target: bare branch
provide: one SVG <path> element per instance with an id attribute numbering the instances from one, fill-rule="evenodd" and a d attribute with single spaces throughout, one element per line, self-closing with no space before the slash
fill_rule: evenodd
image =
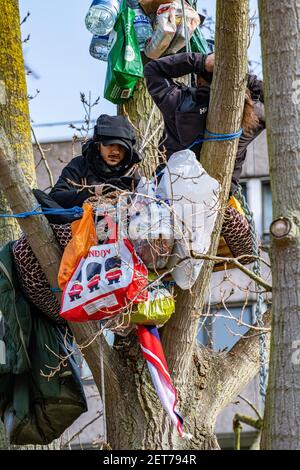
<path id="1" fill-rule="evenodd" d="M 98 411 L 95 418 L 94 418 L 86 424 L 77 432 L 66 442 L 63 444 L 61 448 L 67 447 L 71 442 L 72 441 L 77 437 L 88 427 L 92 424 L 102 416 L 102 412 Z"/>
<path id="2" fill-rule="evenodd" d="M 31 126 L 31 130 L 36 144 L 38 149 L 41 156 L 41 160 L 40 161 L 37 165 L 36 168 L 38 167 L 40 162 L 43 161 L 47 172 L 49 177 L 50 186 L 51 188 L 54 186 L 54 182 L 52 173 L 47 160 L 44 152 L 37 138 L 32 125 Z"/>

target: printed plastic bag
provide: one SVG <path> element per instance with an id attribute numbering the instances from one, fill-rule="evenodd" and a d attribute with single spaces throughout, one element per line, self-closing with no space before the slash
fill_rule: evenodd
<path id="1" fill-rule="evenodd" d="M 220 187 L 218 182 L 208 175 L 196 158 L 195 154 L 190 150 L 184 150 L 175 153 L 169 158 L 166 169 L 158 186 L 158 190 L 163 198 L 170 200 L 174 214 L 174 232 L 175 240 L 173 252 L 168 264 L 168 269 L 173 268 L 172 276 L 176 283 L 183 289 L 190 289 L 197 279 L 204 261 L 191 258 L 191 250 L 200 254 L 205 254 L 210 246 L 211 236 L 218 210 L 218 195 Z"/>
<path id="2" fill-rule="evenodd" d="M 165 268 L 168 262 L 174 244 L 172 214 L 166 202 L 160 200 L 156 202 L 157 195 L 154 180 L 148 180 L 142 177 L 136 189 L 136 193 L 129 211 L 130 220 L 128 229 L 129 237 L 132 242 L 136 252 L 148 268 L 155 271 Z"/>
<path id="3" fill-rule="evenodd" d="M 146 288 L 148 283 L 147 279 L 148 273 L 147 268 L 137 256 L 131 243 L 128 238 L 114 243 L 110 241 L 105 244 L 91 247 L 86 257 L 82 258 L 64 290 L 60 315 L 68 321 L 81 322 L 92 320 L 100 320 L 109 318 L 119 313 L 131 303 L 135 304 L 146 301 L 149 297 Z"/>
<path id="4" fill-rule="evenodd" d="M 72 223 L 72 239 L 65 248 L 61 261 L 58 276 L 58 285 L 63 290 L 67 282 L 70 278 L 81 258 L 86 256 L 91 246 L 95 245 L 98 241 L 94 221 L 92 206 L 86 203 L 83 206 L 83 214 L 82 218 Z"/>
<path id="5" fill-rule="evenodd" d="M 135 11 L 129 8 L 125 8 L 120 13 L 115 24 L 114 29 L 116 32 L 116 39 L 108 56 L 108 61 L 105 86 L 104 97 L 115 104 L 120 104 L 127 100 L 132 94 L 136 83 L 138 79 L 143 77 L 143 66 L 135 30 L 133 24 L 135 16 Z"/>
<path id="6" fill-rule="evenodd" d="M 144 52 L 146 56 L 152 59 L 156 59 L 162 56 L 167 49 L 175 35 L 177 26 L 175 17 L 176 9 L 174 3 L 169 3 L 160 6 L 157 11 L 155 24 L 154 27 L 154 32 L 151 38 L 146 41 L 145 45 Z"/>
<path id="7" fill-rule="evenodd" d="M 154 59 L 161 57 L 164 54 L 174 54 L 185 46 L 185 32 L 181 0 L 176 0 L 170 3 L 161 5 L 157 10 L 156 21 L 154 27 L 154 33 L 151 39 L 146 42 L 144 52 L 147 57 Z M 200 23 L 199 14 L 185 1 L 185 13 L 189 39 L 193 34 L 195 29 Z"/>

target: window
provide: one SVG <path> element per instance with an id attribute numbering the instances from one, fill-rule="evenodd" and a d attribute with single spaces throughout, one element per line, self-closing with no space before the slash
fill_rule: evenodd
<path id="1" fill-rule="evenodd" d="M 209 315 L 201 319 L 197 338 L 199 343 L 213 348 L 214 351 L 219 351 L 225 349 L 230 350 L 240 338 L 249 329 L 247 325 L 253 324 L 252 305 L 248 305 L 247 307 L 239 306 L 228 307 L 228 309 L 223 308 L 219 309 L 212 309 Z M 241 320 L 242 324 L 239 324 L 237 320 Z"/>
<path id="2" fill-rule="evenodd" d="M 264 241 L 269 241 L 269 228 L 272 221 L 272 196 L 270 182 L 268 181 L 262 181 L 262 232 L 262 236 Z"/>

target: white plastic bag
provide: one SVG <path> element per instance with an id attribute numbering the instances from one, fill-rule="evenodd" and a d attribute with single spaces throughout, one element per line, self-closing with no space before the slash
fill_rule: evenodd
<path id="1" fill-rule="evenodd" d="M 218 210 L 218 204 L 220 185 L 216 180 L 208 175 L 196 158 L 195 154 L 190 150 L 184 150 L 174 153 L 168 160 L 166 169 L 158 186 L 158 191 L 163 199 L 168 199 L 174 212 L 174 236 L 175 240 L 173 252 L 168 264 L 168 269 L 173 268 L 172 275 L 176 283 L 183 289 L 190 289 L 196 281 L 201 269 L 204 260 L 191 259 L 191 250 L 199 254 L 205 254 L 210 246 L 211 236 Z M 189 258 L 183 261 L 184 258 Z"/>
<path id="2" fill-rule="evenodd" d="M 167 49 L 175 35 L 177 26 L 175 16 L 176 8 L 174 3 L 169 3 L 160 6 L 157 11 L 156 17 L 156 21 L 154 27 L 154 31 L 152 37 L 146 41 L 145 46 L 144 52 L 146 56 L 152 59 L 159 58 Z"/>
<path id="3" fill-rule="evenodd" d="M 174 54 L 185 47 L 186 43 L 185 35 L 184 14 L 182 6 L 181 0 L 178 0 L 175 2 L 176 6 L 175 18 L 176 20 L 176 26 L 177 26 L 175 35 L 173 38 L 171 43 L 167 49 L 166 54 Z M 195 30 L 200 23 L 199 14 L 186 2 L 184 2 L 185 7 L 184 12 L 185 10 L 186 24 L 188 37 L 190 40 Z"/>

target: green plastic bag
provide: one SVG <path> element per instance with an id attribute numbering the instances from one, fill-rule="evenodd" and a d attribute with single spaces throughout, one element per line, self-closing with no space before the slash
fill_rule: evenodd
<path id="1" fill-rule="evenodd" d="M 116 40 L 108 56 L 108 60 L 104 96 L 104 97 L 115 104 L 120 104 L 127 100 L 132 96 L 135 85 L 138 79 L 143 77 L 143 66 L 135 31 L 133 24 L 135 16 L 135 11 L 129 8 L 124 8 L 120 13 L 115 24 L 114 29 L 116 32 Z"/>
<path id="2" fill-rule="evenodd" d="M 198 52 L 203 54 L 207 54 L 211 51 L 210 50 L 209 46 L 199 26 L 195 29 L 195 31 L 190 41 L 191 47 L 192 52 Z"/>

